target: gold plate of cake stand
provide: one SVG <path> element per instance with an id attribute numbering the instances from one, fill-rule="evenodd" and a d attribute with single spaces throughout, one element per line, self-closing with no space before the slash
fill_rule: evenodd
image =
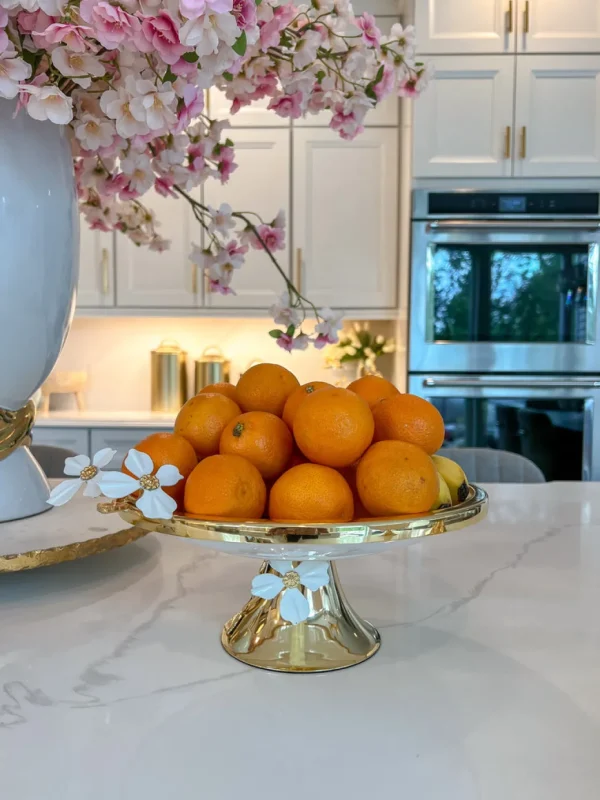
<path id="1" fill-rule="evenodd" d="M 285 588 L 298 588 L 308 601 L 308 619 L 295 625 L 282 618 L 280 608 L 282 593 L 270 600 L 254 597 L 224 626 L 221 643 L 229 655 L 254 667 L 285 672 L 301 673 L 331 671 L 355 665 L 373 656 L 381 646 L 379 632 L 355 612 L 349 604 L 341 587 L 335 565 L 337 559 L 374 554 L 430 536 L 437 536 L 475 524 L 486 517 L 488 498 L 485 491 L 472 484 L 465 502 L 450 508 L 419 515 L 386 520 L 376 519 L 340 524 L 284 524 L 261 520 L 254 521 L 208 520 L 186 515 L 176 515 L 169 521 L 145 519 L 132 502 L 115 501 L 101 510 L 119 512 L 122 518 L 139 528 L 189 539 L 200 545 L 238 556 L 246 556 L 264 560 L 259 573 L 280 575 Z M 313 591 L 302 585 L 295 567 L 305 561 L 327 561 L 328 584 Z M 272 564 L 280 566 L 287 561 L 291 569 L 283 575 Z"/>

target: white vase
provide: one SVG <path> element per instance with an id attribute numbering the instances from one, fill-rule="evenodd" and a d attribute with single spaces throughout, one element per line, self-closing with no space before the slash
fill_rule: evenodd
<path id="1" fill-rule="evenodd" d="M 78 218 L 72 159 L 66 128 L 47 122 L 34 121 L 23 109 L 13 120 L 15 102 L 0 99 L 0 409 L 15 411 L 23 407 L 48 376 L 55 364 L 67 334 L 73 314 L 78 265 Z M 48 484 L 42 471 L 27 447 L 19 447 L 0 462 L 0 522 L 25 517 L 47 510 Z"/>

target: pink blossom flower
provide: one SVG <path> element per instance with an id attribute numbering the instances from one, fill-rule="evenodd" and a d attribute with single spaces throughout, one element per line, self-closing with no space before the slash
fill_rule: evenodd
<path id="1" fill-rule="evenodd" d="M 135 39 L 137 45 L 141 38 L 139 34 L 140 30 L 140 21 L 136 18 L 117 6 L 113 6 L 105 2 L 99 2 L 91 7 L 91 16 L 89 20 L 93 28 L 95 37 L 101 45 L 109 50 L 131 42 Z"/>
<path id="2" fill-rule="evenodd" d="M 273 9 L 273 16 L 270 21 L 263 24 L 260 31 L 260 45 L 263 52 L 266 52 L 270 47 L 274 47 L 279 44 L 281 31 L 291 22 L 297 14 L 297 10 L 293 4 L 289 3 L 277 7 Z"/>
<path id="3" fill-rule="evenodd" d="M 89 39 L 93 37 L 93 30 L 89 27 L 70 24 L 53 23 L 41 32 L 34 32 L 34 41 L 42 40 L 39 43 L 43 48 L 44 42 L 51 45 L 65 43 L 73 52 L 82 53 L 86 51 Z"/>
<path id="4" fill-rule="evenodd" d="M 418 97 L 420 93 L 418 82 L 414 77 L 406 77 L 400 84 L 398 88 L 398 97 L 414 98 Z"/>
<path id="5" fill-rule="evenodd" d="M 192 20 L 212 11 L 217 14 L 231 12 L 233 5 L 233 0 L 179 0 L 179 8 L 182 15 L 188 19 Z"/>
<path id="6" fill-rule="evenodd" d="M 234 150 L 230 147 L 220 147 L 218 154 L 216 157 L 217 161 L 217 167 L 220 177 L 222 183 L 226 183 L 232 173 L 238 168 L 234 161 Z"/>
<path id="7" fill-rule="evenodd" d="M 302 110 L 303 96 L 301 92 L 297 92 L 291 95 L 283 95 L 270 101 L 268 109 L 273 111 L 281 117 L 296 119 L 302 116 Z"/>
<path id="8" fill-rule="evenodd" d="M 381 36 L 381 32 L 376 23 L 374 16 L 365 11 L 361 16 L 356 19 L 356 23 L 362 34 L 362 39 L 364 43 L 373 48 L 377 48 L 379 45 Z"/>
<path id="9" fill-rule="evenodd" d="M 177 194 L 173 191 L 174 181 L 172 177 L 166 175 L 155 178 L 154 188 L 157 193 L 165 197 L 172 197 L 176 198 Z"/>
<path id="10" fill-rule="evenodd" d="M 186 50 L 180 41 L 178 26 L 168 12 L 161 10 L 157 16 L 153 17 L 144 17 L 142 24 L 142 31 L 146 39 L 158 53 L 166 64 L 175 64 Z"/>
<path id="11" fill-rule="evenodd" d="M 248 31 L 253 29 L 257 23 L 257 19 L 256 4 L 255 0 L 233 0 L 233 6 L 232 11 L 239 29 Z"/>
<path id="12" fill-rule="evenodd" d="M 53 18 L 40 9 L 31 12 L 21 11 L 17 17 L 17 22 L 20 30 L 24 33 L 43 32 L 52 24 Z"/>
<path id="13" fill-rule="evenodd" d="M 218 293 L 222 295 L 236 295 L 235 291 L 227 284 L 222 281 L 222 279 L 215 279 L 209 278 L 209 291 L 212 293 Z"/>
<path id="14" fill-rule="evenodd" d="M 354 139 L 359 133 L 363 132 L 364 128 L 359 122 L 354 111 L 346 113 L 342 110 L 336 110 L 330 122 L 329 127 L 337 131 L 343 139 L 350 140 Z"/>
<path id="15" fill-rule="evenodd" d="M 281 332 L 281 335 L 276 340 L 277 345 L 286 351 L 291 352 L 294 350 L 304 350 L 308 347 L 310 340 L 306 334 L 302 333 L 295 337 L 288 335 L 287 332 Z"/>
<path id="16" fill-rule="evenodd" d="M 343 314 L 335 312 L 330 308 L 322 308 L 319 313 L 321 320 L 315 327 L 315 332 L 317 335 L 314 345 L 318 350 L 329 344 L 335 344 L 338 340 L 338 333 L 342 326 L 342 320 Z"/>
<path id="17" fill-rule="evenodd" d="M 0 6 L 0 27 L 5 28 L 8 23 L 8 13 L 4 7 Z"/>
<path id="18" fill-rule="evenodd" d="M 10 41 L 9 41 L 7 33 L 4 29 L 0 28 L 0 55 L 8 49 Z"/>
<path id="19" fill-rule="evenodd" d="M 391 93 L 393 90 L 395 82 L 395 73 L 392 67 L 385 65 L 383 75 L 380 81 L 374 85 L 373 89 L 378 102 L 379 102 Z"/>
<path id="20" fill-rule="evenodd" d="M 256 228 L 260 239 L 251 231 L 247 234 L 247 238 L 254 249 L 259 250 L 263 249 L 263 242 L 271 252 L 284 249 L 285 247 L 285 228 L 274 226 L 263 223 Z"/>

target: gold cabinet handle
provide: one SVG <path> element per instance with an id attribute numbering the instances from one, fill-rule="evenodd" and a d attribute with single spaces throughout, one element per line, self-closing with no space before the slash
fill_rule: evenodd
<path id="1" fill-rule="evenodd" d="M 529 0 L 525 0 L 524 10 L 523 15 L 523 27 L 524 33 L 529 33 L 530 25 L 530 7 Z"/>
<path id="2" fill-rule="evenodd" d="M 294 281 L 295 287 L 299 293 L 302 293 L 302 277 L 303 257 L 303 253 L 302 248 L 296 248 L 296 258 L 294 274 Z"/>
<path id="3" fill-rule="evenodd" d="M 108 295 L 110 290 L 109 275 L 109 252 L 107 248 L 102 248 L 101 255 L 101 269 L 102 291 L 102 295 Z"/>
<path id="4" fill-rule="evenodd" d="M 191 268 L 191 291 L 195 296 L 198 292 L 198 271 L 199 267 L 194 262 L 190 262 Z"/>
<path id="5" fill-rule="evenodd" d="M 511 159 L 511 138 L 512 130 L 511 126 L 506 126 L 505 132 L 504 143 L 504 159 Z"/>
<path id="6" fill-rule="evenodd" d="M 506 14 L 506 27 L 507 33 L 513 33 L 513 0 L 509 0 L 508 8 Z"/>
<path id="7" fill-rule="evenodd" d="M 526 126 L 523 126 L 521 132 L 521 142 L 520 155 L 521 159 L 525 159 L 527 154 L 527 131 Z"/>

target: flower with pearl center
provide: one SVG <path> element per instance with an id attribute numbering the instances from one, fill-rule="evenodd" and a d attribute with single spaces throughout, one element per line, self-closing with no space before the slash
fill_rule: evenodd
<path id="1" fill-rule="evenodd" d="M 261 573 L 253 579 L 251 594 L 262 599 L 271 600 L 281 594 L 279 609 L 282 619 L 295 624 L 305 621 L 308 617 L 310 612 L 309 602 L 303 590 L 315 591 L 329 584 L 329 577 L 328 562 L 314 561 L 299 562 L 295 567 L 291 561 L 272 561 L 268 563 L 270 568 L 278 573 L 270 572 Z"/>
<path id="2" fill-rule="evenodd" d="M 96 453 L 91 461 L 87 455 L 81 455 L 70 457 L 65 460 L 64 474 L 70 476 L 78 476 L 70 480 L 64 481 L 53 489 L 47 502 L 55 507 L 63 505 L 73 498 L 81 486 L 85 486 L 83 496 L 96 497 L 102 494 L 99 483 L 103 475 L 102 468 L 108 465 L 116 453 L 114 449 L 104 448 Z"/>
<path id="3" fill-rule="evenodd" d="M 100 483 L 101 492 L 108 498 L 121 499 L 141 490 L 141 494 L 136 501 L 135 506 L 149 519 L 171 519 L 177 507 L 176 501 L 164 492 L 162 487 L 176 485 L 183 477 L 174 465 L 163 465 L 154 472 L 154 464 L 150 456 L 145 453 L 133 449 L 128 452 L 124 465 L 131 475 L 123 472 L 112 472 L 104 474 Z"/>

